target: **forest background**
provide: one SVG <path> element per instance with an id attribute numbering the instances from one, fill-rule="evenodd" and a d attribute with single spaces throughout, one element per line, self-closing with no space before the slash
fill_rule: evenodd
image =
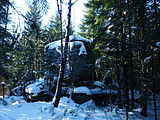
<path id="1" fill-rule="evenodd" d="M 142 97 L 141 102 L 143 115 L 147 115 L 147 102 L 150 96 L 153 96 L 155 104 L 156 102 L 156 95 L 159 93 L 160 77 L 159 71 L 160 67 L 160 34 L 160 0 L 88 0 L 85 5 L 86 9 L 86 12 L 78 34 L 86 38 L 92 39 L 93 41 L 92 45 L 90 46 L 95 53 L 95 59 L 97 59 L 100 65 L 96 69 L 97 80 L 103 81 L 105 76 L 109 76 L 117 82 L 119 86 L 119 102 L 121 106 L 124 102 L 128 111 L 129 108 L 134 108 L 135 101 L 134 96 L 134 90 L 140 90 Z M 42 18 L 47 11 L 48 5 L 46 0 L 43 0 L 28 2 L 29 9 L 25 15 L 17 11 L 12 2 L 8 0 L 0 1 L 0 51 L 0 81 L 4 81 L 10 89 L 22 83 L 43 77 L 45 69 L 44 60 L 44 47 L 46 44 L 55 40 L 59 40 L 61 32 L 60 27 L 59 15 L 57 14 L 52 18 L 47 26 L 43 27 Z M 18 16 L 22 16 L 24 19 L 24 29 L 21 29 L 19 25 L 15 26 L 11 29 L 7 26 L 12 25 L 10 15 L 10 8 L 17 12 Z M 124 99 L 121 99 L 121 91 L 124 91 Z M 63 37 L 66 33 L 65 27 L 63 30 Z M 129 96 L 129 90 L 131 93 L 131 99 Z M 72 28 L 72 33 L 74 33 L 73 25 Z"/>

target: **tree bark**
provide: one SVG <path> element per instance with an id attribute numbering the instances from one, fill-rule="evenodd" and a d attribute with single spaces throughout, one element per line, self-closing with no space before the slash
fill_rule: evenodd
<path id="1" fill-rule="evenodd" d="M 141 103 L 142 108 L 141 115 L 145 116 L 146 118 L 147 116 L 147 109 L 148 103 L 148 99 L 146 94 L 143 95 L 142 105 Z M 145 94 L 145 91 L 144 92 Z"/>
<path id="2" fill-rule="evenodd" d="M 158 120 L 157 116 L 157 112 L 156 99 L 156 95 L 154 93 L 153 97 L 154 103 L 154 110 L 155 116 L 155 120 Z"/>
<path id="3" fill-rule="evenodd" d="M 129 38 L 129 43 L 131 47 L 129 47 L 129 57 L 130 63 L 129 63 L 131 66 L 130 70 L 131 68 L 130 74 L 131 78 L 130 76 L 130 84 L 129 87 L 130 85 L 131 95 L 131 106 L 133 110 L 134 106 L 134 90 L 133 75 L 133 56 L 132 51 L 133 51 L 132 47 L 132 43 L 131 36 L 132 38 L 131 33 L 132 33 L 131 26 L 131 13 L 130 4 L 130 0 L 127 0 L 128 14 L 128 28 L 129 34 L 128 32 Z"/>
<path id="4" fill-rule="evenodd" d="M 58 107 L 59 102 L 62 94 L 62 84 L 64 77 L 65 68 L 67 57 L 68 48 L 69 36 L 70 31 L 71 17 L 71 10 L 72 2 L 73 1 L 69 0 L 68 4 L 68 8 L 69 12 L 68 13 L 68 24 L 66 28 L 67 30 L 67 35 L 65 41 L 64 50 L 64 54 L 61 53 L 61 57 L 62 56 L 60 68 L 59 75 L 57 83 L 56 92 L 54 97 L 53 100 L 54 107 Z"/>
<path id="5" fill-rule="evenodd" d="M 130 119 L 129 118 L 129 113 L 128 115 L 129 107 L 129 95 L 128 82 L 127 71 L 127 67 L 128 67 L 125 60 L 123 62 L 123 68 L 124 82 L 124 87 L 125 97 L 126 101 L 125 99 L 126 113 L 126 120 Z"/>
<path id="6" fill-rule="evenodd" d="M 9 8 L 9 3 L 8 5 L 9 1 L 10 0 L 7 0 L 7 5 L 6 12 L 7 13 L 6 16 L 5 20 L 6 18 L 5 25 L 5 30 L 7 31 L 8 20 Z"/>

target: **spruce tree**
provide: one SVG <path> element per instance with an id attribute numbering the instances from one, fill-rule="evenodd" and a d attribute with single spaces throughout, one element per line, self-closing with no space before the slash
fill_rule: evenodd
<path id="1" fill-rule="evenodd" d="M 135 99 L 134 96 L 134 91 L 136 90 L 141 91 L 142 95 L 140 102 L 142 109 L 142 115 L 147 116 L 147 110 L 148 98 L 151 94 L 151 85 L 155 86 L 155 81 L 154 77 L 159 73 L 155 63 L 156 55 L 155 53 L 152 55 L 156 44 L 159 38 L 157 34 L 159 31 L 159 15 L 158 10 L 159 2 L 155 0 L 154 1 L 148 0 L 123 0 L 113 1 L 93 0 L 89 0 L 87 4 L 85 5 L 87 9 L 85 17 L 82 24 L 80 28 L 81 28 L 82 32 L 80 34 L 84 36 L 89 38 L 93 38 L 93 46 L 94 51 L 98 53 L 98 58 L 101 59 L 101 63 L 103 67 L 101 70 L 96 71 L 103 71 L 102 77 L 107 71 L 111 70 L 112 76 L 115 81 L 119 83 L 119 101 L 124 100 L 127 109 L 134 108 Z M 147 64 L 146 60 L 149 56 L 153 56 L 154 60 L 150 59 Z M 155 62 L 150 66 L 151 60 Z M 110 58 L 111 62 L 106 58 Z"/>
<path id="2" fill-rule="evenodd" d="M 9 70 L 11 63 L 11 50 L 12 52 L 14 45 L 13 47 L 14 43 L 13 45 L 14 37 L 10 34 L 12 33 L 8 32 L 7 26 L 9 21 L 8 17 L 9 13 L 8 14 L 9 8 L 9 0 L 2 0 L 4 1 L 0 1 L 0 52 L 1 50 L 0 54 L 1 58 L 0 56 L 0 77 L 4 78 L 7 82 L 8 81 L 10 77 L 11 79 L 11 71 Z"/>
<path id="3" fill-rule="evenodd" d="M 26 14 L 25 24 L 25 28 L 22 34 L 22 39 L 21 37 L 19 45 L 19 49 L 17 52 L 17 56 L 15 59 L 15 60 L 17 63 L 17 67 L 20 67 L 18 71 L 17 72 L 18 75 L 20 71 L 19 79 L 26 81 L 29 81 L 37 79 L 43 76 L 43 61 L 44 53 L 43 55 L 44 42 L 42 34 L 42 30 L 41 26 L 42 24 L 41 20 L 43 13 L 39 10 L 37 2 L 34 2 L 29 5 L 29 10 Z"/>

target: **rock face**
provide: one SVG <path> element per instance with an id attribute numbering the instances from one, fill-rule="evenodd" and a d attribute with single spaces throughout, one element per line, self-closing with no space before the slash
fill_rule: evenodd
<path id="1" fill-rule="evenodd" d="M 74 102 L 78 104 L 81 104 L 86 102 L 90 100 L 91 100 L 92 96 L 90 91 L 87 87 L 83 86 L 75 88 L 74 89 L 72 92 L 71 97 Z"/>
<path id="2" fill-rule="evenodd" d="M 88 39 L 86 39 L 82 37 L 74 36 L 70 36 L 69 47 L 68 52 L 69 50 L 68 58 L 66 66 L 64 80 L 63 85 L 67 86 L 71 86 L 72 85 L 77 87 L 78 86 L 83 86 L 83 85 L 87 86 L 91 85 L 94 75 L 94 58 L 89 56 L 93 56 L 93 52 L 89 49 L 89 45 L 92 41 Z M 60 49 L 61 49 L 61 40 L 53 42 L 45 46 L 45 60 L 46 65 L 45 80 L 53 83 L 57 83 L 56 82 L 58 75 L 60 65 L 61 53 Z M 64 42 L 63 43 L 64 45 Z"/>
<path id="3" fill-rule="evenodd" d="M 45 85 L 44 80 L 45 79 L 41 78 L 40 79 L 33 83 L 28 85 L 25 89 L 26 98 L 27 98 L 26 100 L 30 102 L 43 101 L 51 101 L 53 97 L 54 96 L 50 95 Z"/>
<path id="4" fill-rule="evenodd" d="M 94 77 L 94 66 L 95 64 L 94 55 L 92 51 L 89 47 L 90 43 L 92 42 L 91 40 L 76 36 L 70 36 L 69 46 L 68 50 L 67 61 L 65 69 L 65 74 L 64 79 L 62 84 L 63 86 L 62 92 L 62 96 L 70 96 L 70 90 L 64 90 L 70 87 L 74 87 L 74 88 L 82 86 L 88 87 L 88 88 L 92 85 Z M 60 41 L 55 41 L 46 45 L 45 48 L 45 74 L 44 78 L 42 78 L 24 86 L 24 85 L 17 86 L 13 91 L 13 95 L 20 96 L 25 96 L 27 101 L 29 102 L 42 101 L 51 101 L 54 96 L 56 89 L 56 85 L 59 73 L 60 64 L 61 60 L 61 41 L 59 40 Z M 91 99 L 91 94 L 73 92 L 72 97 L 75 102 L 80 104 L 85 102 Z M 64 45 L 64 40 L 63 43 Z"/>

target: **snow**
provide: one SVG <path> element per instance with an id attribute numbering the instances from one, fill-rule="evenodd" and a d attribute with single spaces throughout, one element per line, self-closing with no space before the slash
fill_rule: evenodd
<path id="1" fill-rule="evenodd" d="M 160 42 L 158 42 L 157 41 L 156 46 L 160 47 Z"/>
<path id="2" fill-rule="evenodd" d="M 83 93 L 88 95 L 92 95 L 91 94 L 90 90 L 86 87 L 84 86 L 80 86 L 82 87 L 78 87 L 74 88 L 73 92 L 76 93 Z"/>
<path id="3" fill-rule="evenodd" d="M 79 41 L 91 43 L 92 41 L 92 40 L 81 37 L 81 36 L 72 35 L 69 37 L 70 41 Z"/>
<path id="4" fill-rule="evenodd" d="M 108 30 L 110 30 L 113 26 L 114 25 L 110 25 L 109 27 L 108 25 Z"/>
<path id="5" fill-rule="evenodd" d="M 117 95 L 118 93 L 118 91 L 116 90 L 109 90 L 105 89 L 107 90 L 102 90 L 99 88 L 94 88 L 96 89 L 91 89 L 91 93 L 94 94 L 113 94 Z"/>
<path id="6" fill-rule="evenodd" d="M 9 105 L 5 107 L 1 107 L 0 110 L 0 120 L 51 120 L 51 114 L 47 113 L 43 113 L 42 111 L 44 106 L 45 104 L 45 106 L 49 104 L 49 103 L 38 102 L 32 103 L 19 103 L 17 102 L 11 105 Z"/>
<path id="7" fill-rule="evenodd" d="M 45 46 L 45 50 L 48 46 L 48 49 L 52 49 L 56 48 L 61 45 L 61 41 L 59 40 L 57 41 L 55 41 L 50 43 Z"/>
<path id="8" fill-rule="evenodd" d="M 78 55 L 86 54 L 87 56 L 87 54 L 86 50 L 83 44 L 80 48 L 80 51 Z"/>
<path id="9" fill-rule="evenodd" d="M 71 52 L 73 50 L 73 46 L 76 45 L 80 45 L 79 51 L 80 50 L 78 55 L 86 54 L 87 56 L 87 52 L 85 47 L 83 43 L 84 42 L 78 41 L 74 41 L 69 43 L 70 49 Z"/>
<path id="10" fill-rule="evenodd" d="M 7 99 L 6 100 L 7 103 L 11 105 L 13 105 L 19 103 L 26 103 L 26 100 L 25 102 L 24 97 L 20 96 L 12 96 Z"/>
<path id="11" fill-rule="evenodd" d="M 100 68 L 101 59 L 97 59 L 95 63 L 95 66 L 98 68 Z"/>
<path id="12" fill-rule="evenodd" d="M 42 84 L 44 83 L 44 79 L 42 78 L 41 78 L 36 82 L 27 86 L 25 90 L 27 93 L 32 94 L 34 95 L 32 96 L 37 96 L 40 91 L 42 91 L 41 88 L 43 88 Z"/>
<path id="13" fill-rule="evenodd" d="M 14 104 L 6 106 L 1 106 L 0 109 L 0 120 L 87 120 L 85 119 L 92 120 L 106 120 L 106 115 L 104 111 L 104 110 L 97 108 L 91 100 L 83 104 L 79 105 L 73 102 L 70 98 L 64 97 L 60 99 L 59 107 L 53 109 L 51 101 L 50 103 L 44 102 L 25 103 L 18 103 L 18 102 Z"/>
<path id="14" fill-rule="evenodd" d="M 61 40 L 57 40 L 59 41 L 55 41 L 50 43 L 45 46 L 45 49 L 51 49 L 49 50 L 56 49 L 56 51 L 58 51 L 61 55 L 60 47 L 61 45 Z M 64 43 L 65 42 L 62 43 L 63 45 Z"/>
<path id="15" fill-rule="evenodd" d="M 136 90 L 134 90 L 134 99 L 139 99 L 141 96 L 140 91 Z M 129 97 L 131 100 L 131 91 L 129 89 Z"/>
<path id="16" fill-rule="evenodd" d="M 69 37 L 70 41 L 69 44 L 70 48 L 70 52 L 72 49 L 74 44 L 75 45 L 80 45 L 81 47 L 79 49 L 79 54 L 77 55 L 80 55 L 85 54 L 86 56 L 87 52 L 85 46 L 83 42 L 91 43 L 92 41 L 92 40 L 84 38 L 80 36 L 77 36 L 73 35 Z M 60 48 L 61 44 L 61 40 L 57 40 L 59 41 L 55 41 L 50 43 L 45 46 L 45 49 L 52 50 L 52 49 L 56 49 L 56 51 L 57 51 L 61 54 Z M 63 46 L 64 44 L 65 38 L 64 40 L 63 38 Z"/>
<path id="17" fill-rule="evenodd" d="M 99 81 L 94 81 L 93 85 L 100 87 L 104 84 L 103 83 Z"/>
<path id="18" fill-rule="evenodd" d="M 108 51 L 111 49 L 108 47 L 106 47 L 105 50 Z"/>
<path id="19" fill-rule="evenodd" d="M 5 106 L 9 104 L 2 98 L 0 98 L 0 105 L 4 105 Z"/>
<path id="20" fill-rule="evenodd" d="M 125 111 L 116 107 L 113 106 L 107 107 L 96 107 L 92 100 L 89 101 L 80 105 L 73 102 L 71 98 L 63 97 L 60 100 L 60 102 L 58 108 L 53 108 L 53 106 L 52 102 L 40 102 L 28 103 L 23 101 L 22 98 L 14 97 L 18 100 L 12 102 L 8 105 L 6 106 L 0 105 L 0 120 L 125 120 Z M 129 112 L 129 120 L 150 120 L 154 119 L 153 109 L 148 115 L 148 117 L 142 117 L 139 112 L 142 110 L 140 109 L 135 109 L 134 112 Z"/>
<path id="21" fill-rule="evenodd" d="M 151 58 L 151 56 L 147 57 L 144 59 L 145 64 L 146 63 L 150 62 Z"/>

